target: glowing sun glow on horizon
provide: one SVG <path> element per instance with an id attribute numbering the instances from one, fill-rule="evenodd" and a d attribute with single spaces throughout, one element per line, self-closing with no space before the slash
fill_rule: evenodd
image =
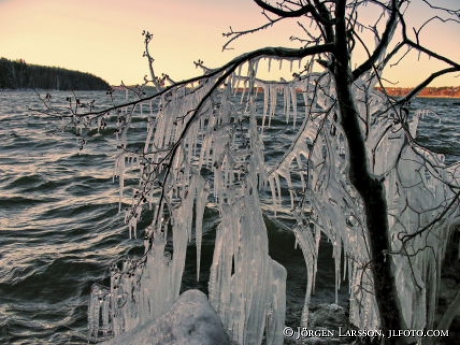
<path id="1" fill-rule="evenodd" d="M 142 57 L 143 51 L 142 29 L 154 33 L 151 49 L 157 73 L 167 73 L 176 81 L 199 74 L 192 62 L 200 58 L 211 67 L 217 67 L 243 52 L 265 46 L 282 46 L 299 47 L 299 43 L 289 41 L 289 36 L 302 34 L 295 20 L 282 22 L 263 32 L 243 37 L 232 46 L 236 49 L 222 52 L 222 47 L 226 40 L 221 34 L 228 31 L 230 25 L 236 30 L 253 28 L 265 22 L 265 18 L 258 7 L 250 0 L 223 1 L 219 0 L 181 0 L 155 1 L 133 0 L 129 1 L 113 0 L 101 0 L 97 2 L 86 0 L 1 0 L 0 5 L 0 56 L 10 59 L 24 59 L 27 63 L 67 68 L 91 73 L 101 77 L 112 84 L 118 84 L 122 81 L 128 84 L 140 83 L 148 72 L 147 60 Z M 430 30 L 426 30 L 422 36 L 423 41 L 455 61 L 460 61 L 460 48 L 457 43 L 460 32 L 460 24 L 446 23 L 443 28 L 443 35 L 432 36 Z M 399 86 L 410 86 L 415 84 L 422 75 L 411 69 L 418 56 L 409 56 L 407 61 L 385 75 L 393 82 L 399 82 Z M 422 56 L 418 66 L 426 77 L 432 69 L 446 66 Z M 432 85 L 460 86 L 460 78 L 451 75 L 438 80 Z M 417 15 L 423 16 L 428 10 L 422 6 Z M 444 5 L 455 4 L 455 0 L 442 0 Z"/>

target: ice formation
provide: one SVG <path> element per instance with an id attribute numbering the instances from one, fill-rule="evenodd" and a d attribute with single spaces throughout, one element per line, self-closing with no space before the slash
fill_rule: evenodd
<path id="1" fill-rule="evenodd" d="M 286 270 L 269 256 L 267 232 L 262 215 L 291 217 L 297 224 L 292 230 L 303 253 L 308 273 L 304 307 L 299 326 L 307 328 L 309 321 L 309 305 L 314 288 L 320 237 L 325 235 L 333 245 L 337 292 L 344 277 L 348 276 L 350 299 L 350 321 L 358 327 L 368 329 L 380 327 L 372 287 L 373 279 L 369 264 L 368 236 L 361 200 L 347 179 L 348 150 L 346 141 L 339 124 L 340 113 L 335 95 L 334 82 L 328 73 L 309 73 L 289 82 L 265 82 L 256 78 L 258 60 L 246 63 L 247 73 L 238 74 L 234 65 L 215 73 L 211 71 L 199 83 L 174 86 L 160 91 L 139 107 L 143 111 L 120 113 L 120 142 L 116 170 L 120 185 L 120 200 L 125 201 L 128 188 L 133 188 L 132 206 L 125 218 L 134 237 L 141 212 L 154 212 L 153 221 L 144 232 L 145 253 L 143 257 L 129 259 L 112 269 L 110 288 L 94 286 L 89 307 L 88 323 L 90 338 L 123 334 L 148 321 L 163 316 L 179 297 L 184 269 L 186 248 L 190 242 L 196 243 L 198 280 L 200 276 L 200 262 L 203 216 L 206 206 L 216 209 L 220 216 L 209 282 L 209 299 L 233 341 L 242 345 L 260 345 L 265 336 L 267 344 L 282 344 L 286 305 Z M 354 91 L 373 174 L 385 179 L 392 244 L 387 260 L 392 260 L 405 322 L 410 329 L 432 328 L 441 263 L 452 220 L 458 214 L 457 197 L 451 190 L 458 185 L 459 169 L 446 168 L 442 157 L 415 144 L 418 115 L 405 122 L 403 109 L 393 107 L 383 95 L 373 89 L 373 81 L 366 75 L 356 83 Z M 267 129 L 280 118 L 295 132 L 289 150 L 274 163 L 265 161 L 264 146 L 270 139 Z M 143 149 L 133 152 L 128 140 L 131 117 L 141 115 L 148 118 Z M 138 186 L 125 186 L 126 174 L 138 173 Z M 267 190 L 271 197 L 271 205 L 262 205 L 260 199 Z M 172 244 L 172 253 L 165 249 Z"/>
<path id="2" fill-rule="evenodd" d="M 188 290 L 182 294 L 179 298 L 172 306 L 170 310 L 157 319 L 150 319 L 145 323 L 118 337 L 103 344 L 114 345 L 129 345 L 129 344 L 142 345 L 230 345 L 229 339 L 223 328 L 218 316 L 209 303 L 205 294 L 197 290 Z"/>

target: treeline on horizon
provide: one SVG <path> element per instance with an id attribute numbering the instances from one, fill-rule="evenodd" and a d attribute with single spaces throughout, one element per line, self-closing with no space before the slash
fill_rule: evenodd
<path id="1" fill-rule="evenodd" d="M 106 90 L 110 88 L 109 84 L 101 78 L 88 73 L 79 72 L 57 67 L 51 67 L 29 64 L 22 60 L 10 60 L 2 57 L 0 60 L 0 89 L 38 89 L 61 90 Z"/>

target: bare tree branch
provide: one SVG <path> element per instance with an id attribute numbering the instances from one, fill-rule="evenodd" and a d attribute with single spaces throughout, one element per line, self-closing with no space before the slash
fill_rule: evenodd
<path id="1" fill-rule="evenodd" d="M 374 51 L 371 57 L 353 71 L 353 80 L 356 80 L 367 71 L 369 71 L 376 62 L 380 59 L 382 55 L 386 50 L 388 46 L 393 33 L 398 23 L 399 15 L 399 9 L 398 5 L 397 0 L 391 0 L 390 15 L 386 27 L 379 44 Z"/>

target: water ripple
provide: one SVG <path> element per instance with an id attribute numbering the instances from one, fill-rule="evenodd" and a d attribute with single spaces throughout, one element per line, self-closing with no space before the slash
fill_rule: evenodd
<path id="1" fill-rule="evenodd" d="M 113 128 L 90 132 L 91 138 L 83 151 L 79 150 L 78 138 L 56 120 L 33 115 L 28 106 L 38 108 L 42 106 L 34 92 L 1 92 L 0 97 L 0 136 L 2 140 L 0 153 L 0 344 L 85 344 L 87 300 L 91 284 L 95 282 L 106 283 L 110 266 L 117 258 L 130 252 L 142 252 L 142 240 L 129 241 L 123 218 L 118 212 L 117 182 L 113 180 L 114 139 Z M 460 151 L 459 116 L 460 107 L 454 105 L 452 100 L 422 100 L 413 101 L 413 107 L 419 109 L 430 108 L 434 110 L 421 118 L 419 141 L 448 156 L 446 161 L 453 162 Z M 288 269 L 288 324 L 299 318 L 305 290 L 305 270 L 301 250 L 293 251 L 294 239 L 278 229 L 276 225 L 269 224 L 269 237 L 279 246 L 270 250 Z M 278 127 L 263 130 L 267 140 L 268 158 L 285 152 L 294 133 L 284 128 L 284 120 L 273 119 L 272 124 Z M 202 274 L 204 278 L 212 259 L 216 220 L 213 214 L 206 212 L 203 243 Z M 333 289 L 326 289 L 332 272 L 327 270 L 331 256 L 319 259 L 326 268 L 323 276 L 318 277 L 316 299 L 329 299 Z M 196 283 L 194 263 L 187 263 L 187 270 L 192 273 L 184 278 L 184 286 L 207 289 L 206 283 Z M 104 92 L 81 94 L 81 98 L 98 99 L 104 97 Z M 52 93 L 53 102 L 65 102 L 66 93 Z M 145 216 L 140 227 L 145 227 L 150 219 Z M 186 254 L 192 258 L 196 255 L 192 247 Z M 134 138 L 136 145 L 141 146 L 143 140 Z M 139 119 L 134 125 L 141 127 L 144 122 Z"/>

